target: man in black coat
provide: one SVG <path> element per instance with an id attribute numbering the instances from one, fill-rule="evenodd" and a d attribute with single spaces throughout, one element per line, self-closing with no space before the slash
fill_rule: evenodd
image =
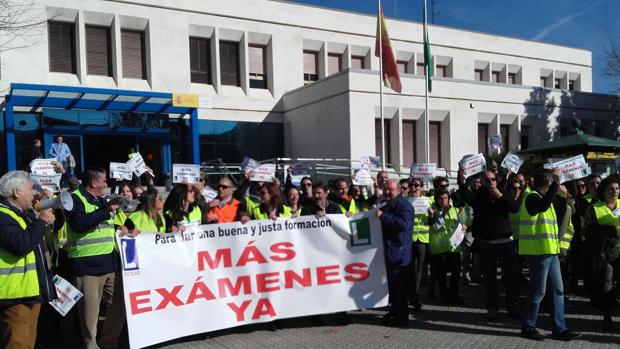
<path id="1" fill-rule="evenodd" d="M 383 240 L 388 286 L 391 304 L 389 312 L 384 317 L 384 324 L 388 326 L 408 327 L 408 306 L 407 302 L 409 269 L 412 262 L 412 249 L 413 219 L 414 213 L 413 206 L 404 198 L 400 195 L 399 182 L 395 179 L 389 179 L 384 186 L 383 191 L 386 201 L 386 205 L 377 211 L 377 217 L 381 220 L 383 235 Z"/>

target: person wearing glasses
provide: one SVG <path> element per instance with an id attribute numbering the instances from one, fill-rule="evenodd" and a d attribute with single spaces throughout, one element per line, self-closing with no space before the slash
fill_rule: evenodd
<path id="1" fill-rule="evenodd" d="M 500 262 L 506 285 L 506 305 L 509 316 L 519 317 L 517 305 L 517 251 L 514 244 L 509 217 L 510 212 L 517 212 L 519 208 L 518 204 L 514 201 L 512 193 L 499 191 L 497 180 L 497 174 L 493 171 L 487 170 L 480 174 L 482 187 L 474 191 L 467 187 L 463 167 L 460 167 L 458 177 L 459 189 L 465 202 L 473 208 L 473 238 L 479 240 L 479 251 L 483 268 L 483 278 L 487 299 L 487 318 L 494 320 L 498 315 L 497 263 Z"/>
<path id="2" fill-rule="evenodd" d="M 419 295 L 419 288 L 423 272 L 423 268 L 429 241 L 429 214 L 434 211 L 429 204 L 427 211 L 417 212 L 414 207 L 414 216 L 412 242 L 413 260 L 411 266 L 412 275 L 409 282 L 410 286 L 409 291 L 409 300 L 415 311 L 420 311 L 422 308 Z M 417 199 L 423 198 L 424 182 L 422 178 L 413 178 L 410 183 L 410 195 L 407 199 L 412 203 Z M 401 184 L 401 192 L 403 191 L 402 182 Z"/>
<path id="3" fill-rule="evenodd" d="M 132 222 L 135 232 L 129 232 L 133 235 L 141 232 L 160 233 L 166 232 L 166 223 L 162 211 L 164 207 L 164 203 L 161 195 L 158 190 L 154 188 L 151 188 L 142 194 L 141 202 L 136 211 L 131 213 L 128 218 Z M 126 226 L 131 226 L 131 223 L 126 222 Z"/>
<path id="4" fill-rule="evenodd" d="M 310 205 L 314 202 L 312 190 L 313 186 L 313 181 L 311 177 L 305 176 L 300 180 L 299 193 L 299 204 L 303 207 Z M 288 170 L 285 182 L 285 192 L 289 193 L 289 189 L 295 187 L 292 182 L 292 167 L 289 167 Z"/>
<path id="5" fill-rule="evenodd" d="M 207 214 L 207 223 L 227 223 L 237 221 L 247 222 L 249 219 L 246 209 L 245 201 L 235 197 L 235 187 L 231 179 L 227 177 L 222 177 L 218 182 L 217 191 L 218 189 L 218 194 L 217 198 L 209 203 L 210 208 Z"/>

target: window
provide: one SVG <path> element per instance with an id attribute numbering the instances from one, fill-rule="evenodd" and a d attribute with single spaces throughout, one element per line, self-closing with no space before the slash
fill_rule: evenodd
<path id="1" fill-rule="evenodd" d="M 425 63 L 423 62 L 416 64 L 416 74 L 418 75 L 422 75 L 422 76 L 426 75 L 426 72 Z"/>
<path id="2" fill-rule="evenodd" d="M 240 163 L 245 155 L 258 160 L 263 160 L 281 157 L 284 155 L 283 134 L 283 123 L 261 122 L 245 122 L 225 121 L 199 120 L 200 148 L 201 161 L 207 161 L 220 158 L 225 162 L 230 163 Z"/>
<path id="3" fill-rule="evenodd" d="M 106 27 L 86 26 L 86 47 L 87 69 L 88 74 L 93 75 L 112 76 L 111 51 L 110 32 L 110 28 Z"/>
<path id="4" fill-rule="evenodd" d="M 48 24 L 48 39 L 49 61 L 50 65 L 49 68 L 50 72 L 76 73 L 75 50 L 75 31 L 73 23 L 54 22 L 50 21 Z"/>
<path id="5" fill-rule="evenodd" d="M 529 135 L 530 127 L 527 125 L 521 125 L 520 142 L 521 146 L 521 150 L 525 150 L 529 148 Z"/>
<path id="6" fill-rule="evenodd" d="M 135 31 L 121 30 L 122 57 L 123 77 L 127 78 L 146 79 L 145 47 L 144 32 Z"/>
<path id="7" fill-rule="evenodd" d="M 240 86 L 239 65 L 240 67 L 239 58 L 239 42 L 220 41 L 220 72 L 222 85 Z"/>
<path id="8" fill-rule="evenodd" d="M 365 66 L 365 61 L 364 56 L 352 56 L 351 59 L 351 68 L 360 69 L 366 69 Z"/>
<path id="9" fill-rule="evenodd" d="M 547 79 L 546 77 L 542 77 L 541 75 L 540 80 L 540 87 L 546 87 L 546 83 Z"/>
<path id="10" fill-rule="evenodd" d="M 408 62 L 406 61 L 397 61 L 397 66 L 399 74 L 408 74 Z"/>
<path id="11" fill-rule="evenodd" d="M 554 88 L 559 89 L 561 88 L 561 79 L 556 78 L 554 81 Z"/>
<path id="12" fill-rule="evenodd" d="M 416 158 L 415 155 L 415 144 L 416 136 L 415 120 L 402 120 L 403 140 L 403 164 L 407 166 L 410 164 L 415 163 Z"/>
<path id="13" fill-rule="evenodd" d="M 441 122 L 429 122 L 429 133 L 430 163 L 436 163 L 439 168 L 441 161 L 441 150 L 440 146 L 441 142 L 441 130 L 440 132 Z"/>
<path id="14" fill-rule="evenodd" d="M 304 85 L 318 80 L 318 52 L 310 51 L 304 51 L 303 54 L 304 78 Z"/>
<path id="15" fill-rule="evenodd" d="M 502 148 L 505 152 L 506 151 L 510 150 L 510 141 L 509 143 L 510 136 L 509 138 L 510 132 L 510 125 L 500 125 L 500 132 L 502 139 Z"/>
<path id="16" fill-rule="evenodd" d="M 488 125 L 486 124 L 479 123 L 478 126 L 478 153 L 481 153 L 485 155 L 488 154 L 488 141 L 487 143 L 488 136 Z"/>
<path id="17" fill-rule="evenodd" d="M 483 81 L 483 72 L 485 72 L 481 69 L 475 69 L 474 73 L 474 77 L 475 81 Z"/>
<path id="18" fill-rule="evenodd" d="M 191 37 L 189 38 L 190 52 L 190 78 L 192 83 L 196 83 L 211 84 L 212 82 L 211 78 L 210 59 L 210 43 L 209 39 L 201 38 Z"/>
<path id="19" fill-rule="evenodd" d="M 435 76 L 442 77 L 447 77 L 447 66 L 445 65 L 436 65 Z"/>
<path id="20" fill-rule="evenodd" d="M 249 70 L 250 88 L 267 89 L 267 82 L 265 62 L 266 46 L 251 45 L 248 47 L 249 61 Z"/>
<path id="21" fill-rule="evenodd" d="M 515 83 L 516 85 L 516 73 L 508 73 L 508 84 L 514 85 Z"/>
<path id="22" fill-rule="evenodd" d="M 387 164 L 391 163 L 391 151 L 390 128 L 390 123 L 388 119 L 384 119 L 384 133 L 385 149 L 386 158 L 385 160 Z M 382 156 L 381 146 L 382 142 L 381 141 L 381 119 L 375 119 L 375 136 L 376 152 L 376 156 Z"/>
<path id="23" fill-rule="evenodd" d="M 569 80 L 568 87 L 569 90 L 574 91 L 575 89 L 575 80 Z"/>
<path id="24" fill-rule="evenodd" d="M 328 55 L 328 73 L 329 75 L 337 73 L 341 71 L 342 69 L 342 54 L 331 53 L 329 54 Z"/>
<path id="25" fill-rule="evenodd" d="M 498 71 L 492 71 L 492 82 L 494 83 L 498 83 L 500 80 L 500 72 Z"/>

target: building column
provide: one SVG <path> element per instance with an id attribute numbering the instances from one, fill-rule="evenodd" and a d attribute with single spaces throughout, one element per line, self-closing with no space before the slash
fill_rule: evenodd
<path id="1" fill-rule="evenodd" d="M 191 113 L 190 124 L 190 128 L 192 139 L 192 158 L 193 164 L 200 164 L 200 147 L 199 132 L 199 128 L 198 109 L 194 108 Z"/>
<path id="2" fill-rule="evenodd" d="M 13 104 L 10 97 L 5 99 L 5 113 L 4 118 L 5 126 L 6 144 L 8 165 L 7 167 L 9 171 L 16 170 L 16 151 L 15 140 L 14 117 Z"/>

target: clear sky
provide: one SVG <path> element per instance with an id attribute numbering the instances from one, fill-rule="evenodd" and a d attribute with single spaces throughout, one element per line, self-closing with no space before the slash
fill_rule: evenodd
<path id="1" fill-rule="evenodd" d="M 620 0 L 435 0 L 435 12 L 434 23 L 440 25 L 557 44 L 590 50 L 592 54 L 593 78 L 593 92 L 620 94 L 620 77 L 612 78 L 604 76 L 606 64 L 604 50 L 606 43 L 613 39 L 620 45 Z M 382 0 L 385 16 L 394 18 L 421 21 L 423 0 Z M 376 14 L 377 0 L 293 0 L 296 2 L 360 12 Z M 431 19 L 430 12 L 430 4 L 432 0 L 427 0 L 429 8 L 429 23 Z"/>

